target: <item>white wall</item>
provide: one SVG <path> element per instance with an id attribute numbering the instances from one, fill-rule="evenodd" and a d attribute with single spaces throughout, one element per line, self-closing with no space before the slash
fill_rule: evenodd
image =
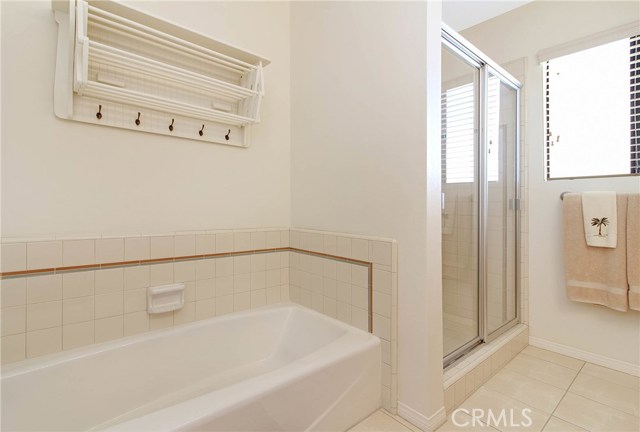
<path id="1" fill-rule="evenodd" d="M 525 56 L 527 64 L 524 92 L 526 101 L 524 134 L 528 149 L 529 226 L 529 284 L 530 336 L 640 366 L 640 314 L 636 312 L 620 313 L 599 306 L 570 302 L 564 293 L 564 275 L 562 251 L 562 209 L 559 197 L 562 191 L 613 190 L 620 192 L 639 192 L 640 180 L 635 178 L 585 179 L 544 181 L 543 88 L 542 70 L 536 59 L 538 51 L 578 39 L 628 23 L 640 17 L 640 5 L 636 2 L 550 2 L 536 1 L 525 6 L 464 31 L 463 35 L 497 62 L 504 63 Z"/>
<path id="2" fill-rule="evenodd" d="M 254 127 L 252 148 L 243 149 L 60 120 L 53 114 L 53 83 L 57 30 L 49 1 L 17 2 L 2 2 L 2 236 L 9 237 L 54 234 L 150 233 L 217 228 L 287 226 L 290 222 L 290 87 L 289 2 L 127 2 L 133 6 L 184 26 L 268 57 L 273 61 L 265 70 L 266 90 L 262 113 L 263 124 Z"/>
<path id="3" fill-rule="evenodd" d="M 439 182 L 439 90 L 440 84 L 439 33 L 440 3 L 402 2 L 297 2 L 292 4 L 291 23 L 292 64 L 292 222 L 295 227 L 395 238 L 398 242 L 399 274 L 399 402 L 428 417 L 442 406 L 442 351 Z M 434 169 L 427 178 L 427 98 L 434 95 L 431 135 L 437 142 Z M 428 219 L 427 197 L 436 202 L 435 219 Z M 429 47 L 431 74 L 427 73 L 427 37 L 436 42 Z M 428 232 L 434 235 L 433 242 L 428 242 Z"/>

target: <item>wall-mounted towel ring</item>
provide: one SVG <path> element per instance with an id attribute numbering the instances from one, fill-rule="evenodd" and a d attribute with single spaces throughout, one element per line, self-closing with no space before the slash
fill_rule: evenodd
<path id="1" fill-rule="evenodd" d="M 563 200 L 564 200 L 564 196 L 569 193 L 570 193 L 572 192 L 564 191 L 566 192 L 562 192 L 560 195 L 560 199 Z"/>
<path id="2" fill-rule="evenodd" d="M 140 119 L 141 114 L 142 113 L 138 112 L 138 115 L 135 121 L 135 123 L 138 127 L 139 126 L 141 122 Z"/>
<path id="3" fill-rule="evenodd" d="M 101 111 L 102 107 L 102 105 L 99 105 L 99 109 L 97 113 L 96 114 L 97 119 L 100 120 L 102 117 Z"/>
<path id="4" fill-rule="evenodd" d="M 200 136 L 203 136 L 204 135 L 204 131 L 203 133 L 205 125 L 203 123 L 201 130 L 198 132 Z"/>
<path id="5" fill-rule="evenodd" d="M 176 119 L 172 119 L 171 123 L 168 128 L 169 128 L 169 131 L 173 131 L 174 129 L 174 120 Z"/>
<path id="6" fill-rule="evenodd" d="M 227 134 L 225 136 L 225 140 L 227 140 L 227 142 L 230 138 L 230 136 L 231 130 L 229 129 Z"/>

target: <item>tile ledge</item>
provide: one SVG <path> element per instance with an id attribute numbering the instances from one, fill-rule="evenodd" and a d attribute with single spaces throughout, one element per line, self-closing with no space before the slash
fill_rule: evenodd
<path id="1" fill-rule="evenodd" d="M 305 228 L 291 227 L 290 230 L 293 231 L 304 232 L 308 233 L 317 234 L 332 235 L 340 237 L 346 237 L 365 240 L 373 241 L 377 241 L 391 243 L 396 243 L 396 240 L 391 238 L 379 237 L 355 234 L 343 232 L 337 232 L 312 229 Z"/>
<path id="2" fill-rule="evenodd" d="M 74 240 L 91 240 L 119 238 L 133 238 L 167 236 L 194 235 L 201 234 L 247 233 L 258 232 L 264 232 L 287 231 L 293 229 L 289 227 L 272 227 L 260 227 L 236 229 L 213 229 L 191 230 L 168 231 L 164 232 L 160 231 L 156 232 L 137 232 L 133 231 L 94 233 L 80 233 L 54 234 L 50 233 L 27 235 L 12 235 L 0 237 L 0 243 L 4 244 L 9 243 L 27 243 L 36 242 Z"/>

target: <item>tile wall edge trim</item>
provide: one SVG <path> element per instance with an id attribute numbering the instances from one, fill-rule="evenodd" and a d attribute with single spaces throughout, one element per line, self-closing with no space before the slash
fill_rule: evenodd
<path id="1" fill-rule="evenodd" d="M 237 256 L 262 253 L 270 253 L 284 251 L 290 251 L 290 247 L 282 247 L 280 248 L 274 248 L 258 249 L 242 251 L 202 254 L 183 256 L 178 256 L 136 260 L 113 262 L 98 263 L 82 265 L 64 266 L 49 268 L 29 269 L 16 271 L 0 272 L 0 277 L 4 278 L 9 277 L 26 276 L 30 276 L 43 273 L 60 273 L 74 271 L 81 271 L 98 270 L 108 268 L 123 267 L 139 265 L 146 265 L 159 264 L 178 261 L 184 261 Z"/>
<path id="2" fill-rule="evenodd" d="M 4 278 L 9 277 L 28 276 L 46 273 L 59 273 L 73 271 L 81 271 L 98 270 L 108 268 L 158 264 L 179 261 L 186 261 L 213 258 L 220 258 L 264 253 L 285 252 L 297 252 L 346 262 L 366 266 L 373 266 L 372 262 L 355 259 L 347 257 L 329 254 L 291 247 L 281 247 L 277 248 L 254 249 L 241 251 L 214 253 L 148 259 L 98 263 L 91 264 L 31 269 L 15 271 L 0 272 L 0 277 Z"/>
<path id="3" fill-rule="evenodd" d="M 230 257 L 255 254 L 282 252 L 294 252 L 346 262 L 352 264 L 366 266 L 368 271 L 368 324 L 369 332 L 373 334 L 373 263 L 371 262 L 340 256 L 291 247 L 257 249 L 232 252 L 203 254 L 184 256 L 179 256 L 149 259 L 89 264 L 85 265 L 67 266 L 56 267 L 4 272 L 0 272 L 0 279 L 5 279 L 34 276 L 52 273 L 56 274 L 80 271 L 87 271 L 145 265 L 149 265 L 214 258 Z"/>

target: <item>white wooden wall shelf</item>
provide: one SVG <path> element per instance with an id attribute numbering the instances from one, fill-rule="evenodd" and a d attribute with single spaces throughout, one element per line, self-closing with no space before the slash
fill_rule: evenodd
<path id="1" fill-rule="evenodd" d="M 250 126 L 260 122 L 260 106 L 264 91 L 263 67 L 269 64 L 269 60 L 113 1 L 55 0 L 51 4 L 59 27 L 58 34 L 54 97 L 54 112 L 60 118 L 108 126 L 243 147 L 250 144 Z"/>

